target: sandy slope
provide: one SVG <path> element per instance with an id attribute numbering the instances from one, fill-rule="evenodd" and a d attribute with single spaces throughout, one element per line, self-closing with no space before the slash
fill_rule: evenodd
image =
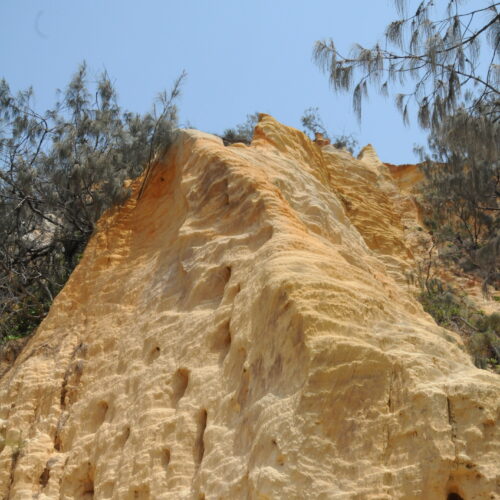
<path id="1" fill-rule="evenodd" d="M 102 218 L 82 260 L 39 329 L 0 384 L 0 422 L 4 445 L 0 455 L 0 496 L 16 499 L 183 499 L 445 499 L 450 492 L 459 493 L 465 500 L 497 498 L 499 443 L 497 426 L 500 382 L 497 376 L 475 368 L 455 335 L 436 326 L 410 294 L 403 278 L 412 265 L 413 251 L 405 230 L 408 205 L 372 149 L 365 150 L 359 161 L 328 146 L 321 149 L 302 134 L 263 115 L 251 146 L 224 147 L 218 138 L 196 131 L 182 131 L 164 161 L 156 167 L 139 203 L 133 196 L 125 205 Z"/>

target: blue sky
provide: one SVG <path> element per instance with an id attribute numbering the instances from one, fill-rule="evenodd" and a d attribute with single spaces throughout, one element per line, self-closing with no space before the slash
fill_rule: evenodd
<path id="1" fill-rule="evenodd" d="M 312 48 L 316 40 L 331 37 L 345 53 L 355 41 L 371 47 L 382 35 L 385 27 L 396 16 L 392 0 L 176 0 L 85 0 L 0 0 L 0 76 L 7 80 L 13 90 L 34 86 L 37 108 L 41 111 L 51 106 L 55 100 L 55 89 L 65 87 L 81 61 L 86 60 L 93 78 L 106 69 L 116 86 L 122 107 L 134 111 L 143 112 L 149 109 L 158 92 L 169 87 L 184 68 L 188 74 L 179 103 L 182 122 L 208 132 L 220 132 L 245 120 L 247 113 L 268 112 L 285 124 L 300 128 L 300 118 L 306 108 L 317 107 L 330 134 L 353 133 L 361 146 L 372 142 L 383 161 L 398 163 L 414 162 L 413 144 L 425 144 L 425 136 L 415 125 L 404 127 L 391 99 L 384 99 L 374 92 L 364 106 L 363 120 L 360 125 L 352 112 L 351 96 L 334 94 L 329 87 L 327 78 L 312 61 Z"/>

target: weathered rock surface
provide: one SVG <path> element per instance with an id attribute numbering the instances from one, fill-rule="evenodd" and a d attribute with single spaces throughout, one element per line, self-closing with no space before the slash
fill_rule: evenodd
<path id="1" fill-rule="evenodd" d="M 394 165 L 385 163 L 394 179 L 394 180 L 400 189 L 410 191 L 420 183 L 424 181 L 424 174 L 421 165 L 415 164 Z"/>
<path id="2" fill-rule="evenodd" d="M 182 131 L 163 162 L 156 166 L 139 202 L 134 195 L 124 206 L 104 216 L 81 261 L 40 328 L 0 382 L 0 497 L 15 499 L 204 499 L 444 499 L 452 492 L 466 500 L 498 498 L 499 455 L 498 412 L 500 383 L 497 376 L 474 368 L 457 335 L 436 326 L 411 295 L 404 281 L 405 269 L 412 266 L 412 250 L 404 222 L 408 205 L 374 152 L 366 149 L 359 160 L 330 146 L 319 148 L 299 132 L 263 115 L 251 146 L 224 147 L 219 138 L 195 131 Z"/>

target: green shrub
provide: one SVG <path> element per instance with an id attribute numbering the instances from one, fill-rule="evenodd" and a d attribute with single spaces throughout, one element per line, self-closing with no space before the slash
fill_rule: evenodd
<path id="1" fill-rule="evenodd" d="M 422 288 L 419 298 L 424 308 L 435 320 L 439 325 L 452 330 L 460 334 L 468 351 L 477 367 L 498 372 L 500 371 L 500 314 L 496 313 L 488 315 L 478 310 L 463 296 L 458 295 L 453 289 L 447 286 L 436 278 L 429 280 L 426 288 Z"/>
<path id="2" fill-rule="evenodd" d="M 319 113 L 319 109 L 316 107 L 310 107 L 305 110 L 301 118 L 301 122 L 304 128 L 305 133 L 310 132 L 313 137 L 318 133 L 322 135 L 326 139 L 331 140 L 331 144 L 338 149 L 344 149 L 353 154 L 358 145 L 358 142 L 352 134 L 343 134 L 331 137 L 331 139 L 324 125 Z"/>
<path id="3" fill-rule="evenodd" d="M 244 123 L 239 124 L 232 128 L 226 129 L 221 137 L 223 141 L 226 146 L 231 144 L 238 143 L 243 143 L 247 145 L 250 145 L 253 137 L 254 129 L 257 123 L 258 123 L 259 115 L 258 113 L 248 114 L 246 119 Z"/>

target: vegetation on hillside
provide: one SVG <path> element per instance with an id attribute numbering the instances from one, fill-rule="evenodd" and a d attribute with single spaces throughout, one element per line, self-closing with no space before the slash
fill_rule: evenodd
<path id="1" fill-rule="evenodd" d="M 253 136 L 254 130 L 259 118 L 259 113 L 254 113 L 252 114 L 248 114 L 244 122 L 233 127 L 226 129 L 221 136 L 225 145 L 228 145 L 236 143 L 242 143 L 250 146 Z"/>
<path id="2" fill-rule="evenodd" d="M 341 149 L 345 149 L 354 154 L 354 151 L 358 144 L 356 139 L 351 135 L 341 134 L 343 135 L 330 135 L 325 128 L 317 107 L 311 107 L 306 109 L 301 117 L 301 122 L 305 133 L 311 134 L 311 139 L 314 139 L 316 133 L 321 133 L 325 139 L 330 139 L 333 146 Z M 252 140 L 255 127 L 258 123 L 259 113 L 248 114 L 244 122 L 233 127 L 226 129 L 221 137 L 225 145 L 233 144 L 238 142 L 250 145 Z"/>
<path id="3" fill-rule="evenodd" d="M 437 247 L 446 250 L 441 257 L 459 264 L 465 270 L 481 276 L 485 295 L 492 288 L 499 288 L 500 230 L 499 210 L 500 182 L 499 160 L 500 138 L 500 72 L 499 67 L 500 26 L 499 3 L 489 0 L 472 1 L 444 0 L 394 0 L 399 17 L 386 27 L 384 40 L 369 48 L 356 44 L 349 55 L 342 55 L 332 40 L 315 42 L 314 57 L 318 65 L 327 72 L 333 89 L 337 91 L 352 91 L 354 111 L 361 117 L 362 105 L 371 85 L 384 95 L 393 93 L 404 122 L 408 123 L 413 110 L 421 127 L 429 131 L 428 148 L 418 148 L 425 164 L 426 181 L 421 193 L 428 224 Z M 441 323 L 451 314 L 469 323 L 470 331 L 475 333 L 468 345 L 475 345 L 480 337 L 489 339 L 484 350 L 497 364 L 500 360 L 498 345 L 500 337 L 499 325 L 497 319 L 485 321 L 489 325 L 485 330 L 468 322 L 468 315 L 455 314 L 459 300 L 450 300 L 450 291 L 445 288 L 423 287 L 421 299 L 425 307 Z M 478 365 L 485 364 L 475 356 Z"/>
<path id="4" fill-rule="evenodd" d="M 476 366 L 500 373 L 500 313 L 487 314 L 480 310 L 466 294 L 460 292 L 444 282 L 435 275 L 429 273 L 432 262 L 427 262 L 428 269 L 426 273 L 419 276 L 419 286 L 420 290 L 419 297 L 425 311 L 432 315 L 438 324 L 461 335 L 467 349 L 471 355 Z"/>
<path id="5" fill-rule="evenodd" d="M 338 135 L 330 135 L 327 131 L 320 116 L 318 107 L 310 107 L 305 110 L 301 118 L 301 122 L 305 132 L 311 133 L 314 138 L 317 133 L 321 134 L 326 139 L 331 140 L 331 144 L 338 149 L 344 149 L 353 154 L 356 147 L 359 144 L 352 134 L 348 135 L 344 134 Z"/>
<path id="6" fill-rule="evenodd" d="M 169 146 L 177 120 L 176 100 L 179 95 L 184 73 L 177 79 L 171 91 L 160 94 L 152 112 L 141 115 L 124 111 L 118 105 L 116 92 L 107 74 L 103 73 L 94 86 L 89 87 L 87 66 L 82 64 L 64 91 L 59 94 L 60 99 L 53 108 L 41 114 L 34 108 L 32 88 L 13 95 L 6 80 L 0 80 L 0 340 L 28 335 L 41 321 L 79 259 L 100 215 L 108 208 L 125 200 L 129 194 L 124 180 L 137 177 L 148 164 Z"/>

